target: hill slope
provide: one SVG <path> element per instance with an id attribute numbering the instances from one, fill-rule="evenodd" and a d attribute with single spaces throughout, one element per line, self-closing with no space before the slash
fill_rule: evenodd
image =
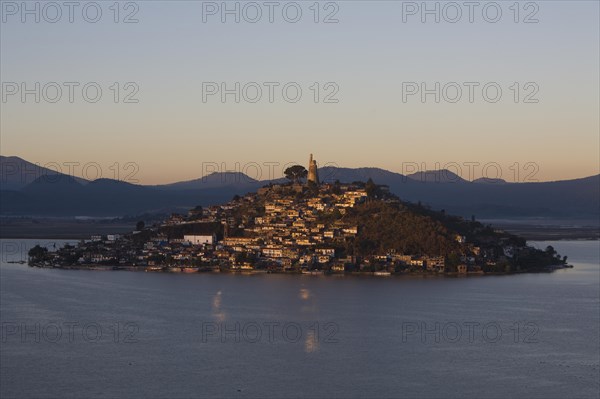
<path id="1" fill-rule="evenodd" d="M 54 180 L 63 176 L 68 176 L 62 172 L 65 165 L 56 164 L 54 165 L 49 164 L 47 166 L 55 169 L 55 170 L 36 164 L 27 161 L 21 158 L 14 156 L 0 156 L 0 189 L 10 191 L 19 190 L 43 176 L 49 181 Z M 74 179 L 80 183 L 85 184 L 87 180 L 75 177 Z"/>

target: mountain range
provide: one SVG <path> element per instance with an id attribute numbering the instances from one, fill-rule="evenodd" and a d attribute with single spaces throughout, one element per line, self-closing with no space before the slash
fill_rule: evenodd
<path id="1" fill-rule="evenodd" d="M 109 179 L 87 180 L 62 174 L 16 157 L 0 156 L 0 216 L 89 216 L 102 217 L 185 211 L 197 205 L 205 206 L 219 204 L 229 200 L 235 195 L 255 191 L 266 184 L 283 182 L 285 179 L 259 181 L 238 172 L 214 173 L 198 179 L 162 185 L 140 185 Z M 328 183 L 337 180 L 344 182 L 364 181 L 371 179 L 378 184 L 389 186 L 390 190 L 404 200 L 426 204 L 435 210 L 441 210 L 462 216 L 492 219 L 503 218 L 549 218 L 598 220 L 600 216 L 600 175 L 577 179 L 549 182 L 527 183 L 509 183 L 499 179 L 479 179 L 472 182 L 465 180 L 448 170 L 421 172 L 410 175 L 405 175 L 377 168 L 355 168 L 325 167 L 319 169 L 319 177 Z"/>

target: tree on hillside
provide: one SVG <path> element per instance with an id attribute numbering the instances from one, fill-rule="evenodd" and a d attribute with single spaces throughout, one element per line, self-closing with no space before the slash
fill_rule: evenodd
<path id="1" fill-rule="evenodd" d="M 319 192 L 319 187 L 315 182 L 311 181 L 308 182 L 308 186 L 309 192 L 313 195 L 317 195 Z"/>
<path id="2" fill-rule="evenodd" d="M 286 178 L 295 183 L 298 183 L 302 178 L 306 178 L 308 174 L 308 171 L 301 165 L 293 165 L 295 166 L 288 167 L 284 172 Z"/>
<path id="3" fill-rule="evenodd" d="M 375 184 L 371 178 L 370 177 L 365 185 L 365 189 L 368 197 L 371 198 L 377 197 L 379 193 L 379 189 L 377 185 Z"/>
<path id="4" fill-rule="evenodd" d="M 341 184 L 339 180 L 336 180 L 332 188 L 332 193 L 338 195 L 342 194 L 341 185 Z"/>
<path id="5" fill-rule="evenodd" d="M 48 249 L 45 247 L 41 247 L 40 245 L 36 245 L 36 246 L 32 248 L 28 251 L 29 261 L 30 264 L 38 262 L 41 262 L 45 260 L 48 253 Z"/>

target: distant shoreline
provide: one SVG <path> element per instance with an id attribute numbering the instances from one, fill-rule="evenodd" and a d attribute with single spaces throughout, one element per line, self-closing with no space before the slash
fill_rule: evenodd
<path id="1" fill-rule="evenodd" d="M 503 224 L 494 224 L 494 227 L 522 237 L 529 241 L 549 241 L 572 240 L 600 240 L 600 228 L 592 226 L 572 226 L 550 225 L 537 225 L 515 224 Z"/>
<path id="2" fill-rule="evenodd" d="M 180 275 L 199 274 L 250 275 L 266 275 L 270 274 L 285 275 L 319 277 L 343 277 L 347 276 L 356 277 L 388 278 L 395 277 L 432 278 L 455 277 L 468 277 L 489 276 L 512 275 L 538 273 L 550 273 L 557 270 L 574 268 L 571 264 L 563 265 L 556 265 L 545 269 L 526 271 L 498 272 L 467 272 L 463 273 L 455 272 L 451 272 L 437 273 L 428 271 L 416 272 L 394 272 L 396 273 L 382 272 L 357 271 L 351 272 L 331 272 L 319 270 L 305 272 L 295 271 L 274 271 L 262 269 L 248 270 L 213 270 L 198 268 L 193 268 L 179 267 L 155 269 L 149 270 L 148 266 L 128 266 L 100 265 L 96 264 L 72 266 L 32 265 L 20 262 L 8 262 L 36 268 L 45 269 L 76 270 L 108 272 L 125 272 Z M 192 271 L 175 270 L 177 269 L 197 269 Z"/>
<path id="3" fill-rule="evenodd" d="M 0 239 L 46 239 L 51 236 L 54 239 L 89 239 L 91 235 L 120 234 L 130 232 L 135 229 L 135 223 L 118 221 L 79 221 L 72 219 L 43 219 L 0 219 Z"/>

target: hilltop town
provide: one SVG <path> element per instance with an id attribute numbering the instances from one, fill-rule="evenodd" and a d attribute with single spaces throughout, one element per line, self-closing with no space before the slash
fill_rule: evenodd
<path id="1" fill-rule="evenodd" d="M 235 197 L 226 204 L 191 209 L 187 215 L 173 214 L 161 223 L 147 227 L 142 220 L 130 234 L 94 236 L 75 245 L 66 245 L 54 252 L 36 245 L 29 253 L 30 266 L 70 268 L 115 269 L 177 272 L 222 271 L 255 273 L 269 272 L 317 274 L 328 273 L 369 273 L 377 275 L 406 274 L 462 274 L 505 273 L 552 270 L 566 265 L 566 257 L 561 258 L 550 246 L 543 251 L 527 246 L 524 239 L 483 225 L 474 219 L 468 220 L 434 211 L 420 204 L 407 203 L 389 192 L 388 187 L 376 184 L 372 181 L 347 183 L 323 183 L 319 181 L 317 164 L 311 154 L 308 169 L 296 164 L 285 171 L 290 183 L 268 185 L 253 193 Z"/>

